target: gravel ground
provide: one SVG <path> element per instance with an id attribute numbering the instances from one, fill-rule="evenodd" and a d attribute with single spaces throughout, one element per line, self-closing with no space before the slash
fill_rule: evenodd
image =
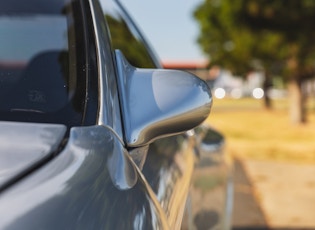
<path id="1" fill-rule="evenodd" d="M 261 208 L 259 203 L 257 201 L 254 188 L 247 173 L 243 162 L 239 160 L 234 160 L 234 193 L 233 216 L 232 223 L 234 229 L 265 229 L 268 227 L 266 219 L 264 214 Z"/>

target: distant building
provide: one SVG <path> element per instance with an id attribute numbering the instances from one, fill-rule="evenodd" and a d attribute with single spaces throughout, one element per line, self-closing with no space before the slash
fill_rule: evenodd
<path id="1" fill-rule="evenodd" d="M 213 93 L 215 97 L 219 98 L 230 97 L 235 98 L 248 97 L 261 98 L 264 94 L 262 87 L 261 89 L 264 79 L 264 74 L 260 72 L 250 72 L 246 77 L 246 79 L 242 79 L 241 77 L 235 77 L 232 73 L 217 66 L 212 66 L 209 70 L 208 65 L 208 61 L 204 60 L 199 61 L 194 60 L 192 61 L 162 61 L 162 64 L 165 69 L 174 69 L 188 71 L 196 75 L 207 82 Z"/>
<path id="2" fill-rule="evenodd" d="M 208 78 L 208 61 L 206 60 L 193 60 L 191 61 L 162 61 L 162 64 L 165 69 L 171 69 L 184 70 L 192 73 L 196 75 L 202 79 L 205 80 Z"/>

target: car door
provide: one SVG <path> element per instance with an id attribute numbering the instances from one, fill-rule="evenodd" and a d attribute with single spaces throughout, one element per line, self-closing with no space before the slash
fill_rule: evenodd
<path id="1" fill-rule="evenodd" d="M 194 140 L 188 133 L 160 139 L 147 146 L 140 148 L 132 149 L 128 149 L 130 154 L 137 163 L 142 173 L 152 189 L 166 214 L 171 229 L 180 229 L 183 214 L 195 161 Z M 103 13 L 109 28 L 112 50 L 118 49 L 123 53 L 130 64 L 139 68 L 162 68 L 153 51 L 133 21 L 120 3 L 115 1 L 100 1 Z"/>

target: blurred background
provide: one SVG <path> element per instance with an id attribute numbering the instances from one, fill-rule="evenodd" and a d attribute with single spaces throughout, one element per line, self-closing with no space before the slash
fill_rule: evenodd
<path id="1" fill-rule="evenodd" d="M 155 49 L 165 68 L 181 69 L 193 72 L 208 83 L 213 93 L 214 101 L 212 112 L 206 123 L 225 134 L 227 146 L 226 151 L 234 158 L 234 201 L 232 225 L 234 229 L 315 229 L 315 99 L 315 1 L 309 0 L 240 0 L 236 1 L 222 0 L 143 1 L 137 0 L 121 0 L 127 8 Z"/>

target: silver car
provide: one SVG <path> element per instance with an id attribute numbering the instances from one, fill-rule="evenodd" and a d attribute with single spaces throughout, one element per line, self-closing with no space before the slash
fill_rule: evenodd
<path id="1" fill-rule="evenodd" d="M 182 225 L 184 215 L 192 219 L 194 214 L 184 214 L 187 199 L 195 166 L 204 152 L 211 161 L 220 157 L 219 165 L 225 164 L 222 152 L 218 153 L 222 146 L 223 137 L 211 139 L 212 130 L 199 125 L 209 116 L 212 98 L 206 83 L 188 72 L 162 69 L 158 59 L 120 3 L 112 0 L 0 0 L 0 229 L 179 229 L 190 224 Z M 219 219 L 215 222 L 214 226 L 227 226 L 226 205 L 218 208 Z M 225 188 L 229 181 L 225 173 L 224 179 L 220 185 Z M 226 198 L 226 189 L 221 193 Z"/>

